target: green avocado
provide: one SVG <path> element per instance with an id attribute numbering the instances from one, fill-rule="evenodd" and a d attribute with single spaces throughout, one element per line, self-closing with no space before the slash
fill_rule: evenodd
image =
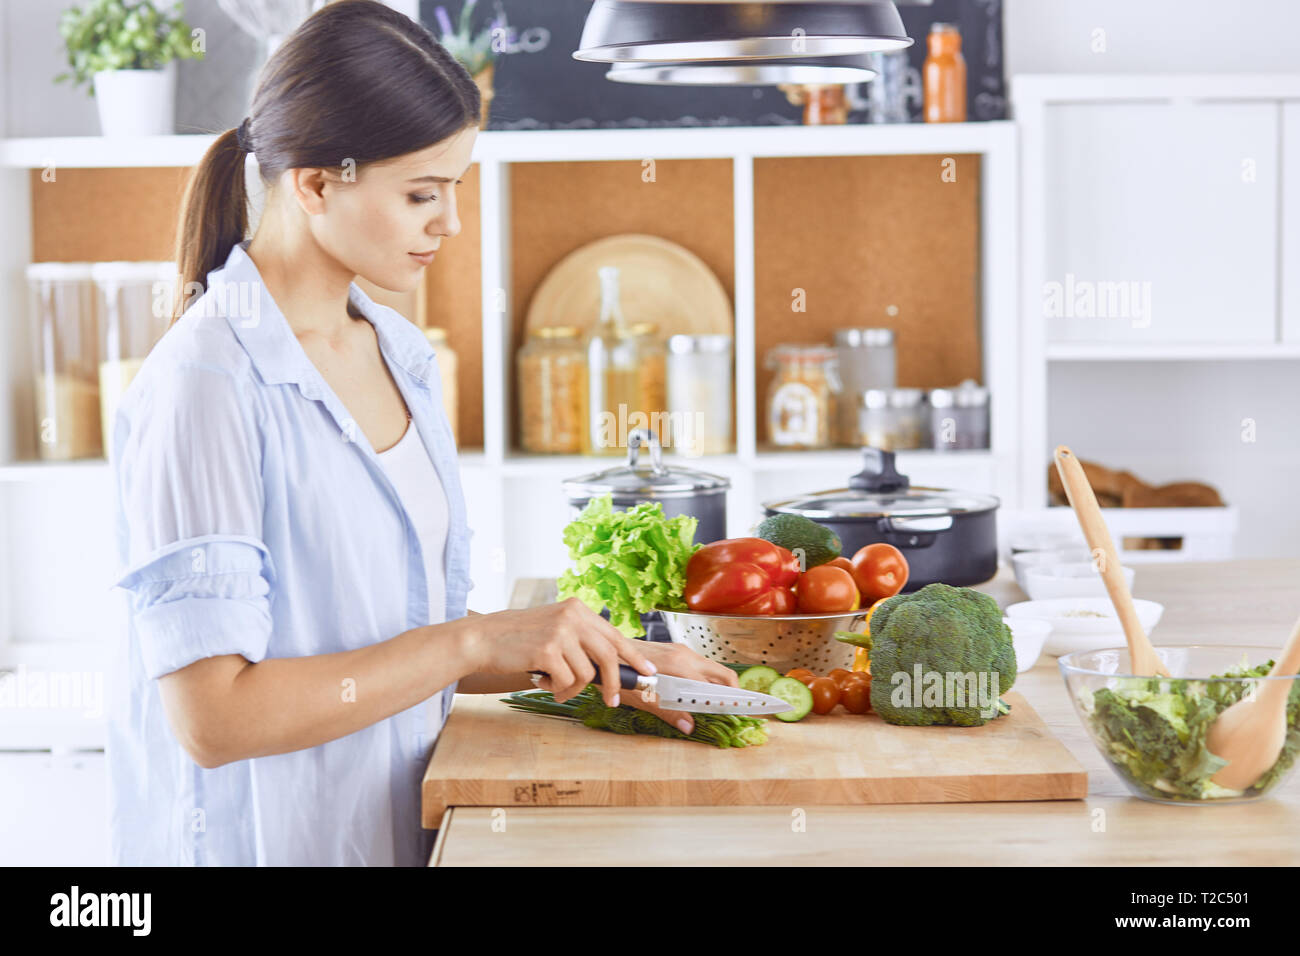
<path id="1" fill-rule="evenodd" d="M 802 566 L 805 570 L 826 563 L 841 554 L 841 542 L 838 536 L 828 528 L 800 515 L 788 514 L 778 514 L 766 518 L 758 527 L 756 536 L 802 556 Z"/>

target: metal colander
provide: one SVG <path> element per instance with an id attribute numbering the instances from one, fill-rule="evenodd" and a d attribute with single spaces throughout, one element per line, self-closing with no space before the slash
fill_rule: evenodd
<path id="1" fill-rule="evenodd" d="M 853 612 L 820 615 L 746 616 L 660 610 L 672 641 L 686 645 L 702 655 L 718 662 L 745 665 L 768 665 L 783 673 L 798 666 L 823 676 L 834 668 L 851 668 L 855 647 L 836 640 L 832 635 L 837 631 L 866 632 L 868 609 Z"/>

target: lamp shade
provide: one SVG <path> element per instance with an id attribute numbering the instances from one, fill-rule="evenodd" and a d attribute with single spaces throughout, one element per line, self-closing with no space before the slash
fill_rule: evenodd
<path id="1" fill-rule="evenodd" d="M 895 5 L 887 0 L 856 2 L 712 2 L 666 3 L 653 0 L 594 0 L 575 58 L 586 61 L 614 63 L 633 62 L 641 63 L 796 58 L 852 55 L 900 49 L 911 45 Z"/>
<path id="2" fill-rule="evenodd" d="M 764 86 L 784 84 L 845 84 L 869 81 L 876 77 L 865 56 L 845 56 L 709 61 L 690 61 L 663 63 L 616 63 L 605 74 L 607 79 L 618 82 L 651 85 L 717 86 Z"/>

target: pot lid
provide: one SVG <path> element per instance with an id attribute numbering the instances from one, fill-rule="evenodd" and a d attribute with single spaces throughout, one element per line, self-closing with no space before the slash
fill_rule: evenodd
<path id="1" fill-rule="evenodd" d="M 771 512 L 798 514 L 814 520 L 851 520 L 906 516 L 935 516 L 982 512 L 997 508 L 1000 502 L 993 496 L 923 487 L 911 487 L 897 492 L 870 492 L 852 488 L 840 488 L 785 500 L 764 502 L 764 508 Z"/>
<path id="2" fill-rule="evenodd" d="M 865 468 L 850 479 L 850 486 L 788 499 L 765 502 L 763 506 L 768 512 L 798 514 L 814 520 L 862 520 L 890 516 L 933 516 L 983 512 L 996 509 L 1000 500 L 991 495 L 924 487 L 912 487 L 908 478 L 895 470 L 893 452 L 864 448 Z"/>
<path id="3" fill-rule="evenodd" d="M 564 480 L 562 486 L 569 498 L 585 498 L 610 492 L 617 497 L 630 496 L 657 498 L 721 493 L 729 488 L 731 482 L 725 477 L 678 466 L 665 466 L 662 461 L 662 450 L 655 432 L 646 429 L 635 429 L 628 435 L 628 464 Z M 649 447 L 648 461 L 639 455 L 642 444 Z"/>

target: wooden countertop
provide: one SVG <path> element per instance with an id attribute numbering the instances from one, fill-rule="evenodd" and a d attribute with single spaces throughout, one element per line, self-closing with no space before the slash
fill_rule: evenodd
<path id="1" fill-rule="evenodd" d="M 626 808 L 453 808 L 446 813 L 431 863 L 435 865 L 669 865 L 914 864 L 1291 865 L 1300 857 L 1300 784 L 1291 778 L 1272 797 L 1250 805 L 1169 807 L 1131 797 L 1091 743 L 1072 708 L 1054 658 L 1044 657 L 1014 685 L 1089 772 L 1089 794 L 1084 800 L 1019 803 L 902 805 L 789 808 L 630 807 Z M 1163 619 L 1151 635 L 1155 644 L 1221 643 L 1280 646 L 1300 611 L 1300 559 L 1138 565 L 1134 594 L 1166 605 Z M 527 578 L 518 582 L 510 605 L 517 608 L 554 599 L 553 581 Z M 982 588 L 1004 605 L 1026 599 L 1006 569 Z"/>

